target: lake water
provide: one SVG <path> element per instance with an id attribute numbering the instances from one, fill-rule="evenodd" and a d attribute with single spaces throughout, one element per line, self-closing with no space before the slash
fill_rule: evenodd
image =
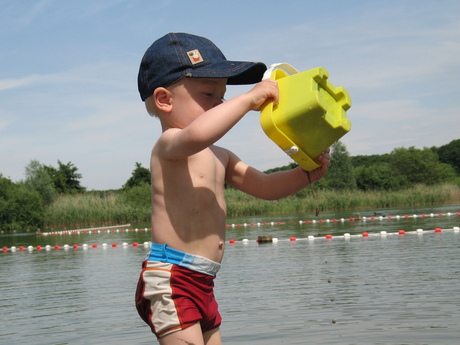
<path id="1" fill-rule="evenodd" d="M 236 239 L 235 245 L 227 243 L 223 266 L 216 280 L 216 294 L 223 320 L 221 330 L 224 344 L 456 344 L 460 341 L 460 216 L 460 205 L 380 210 L 382 218 L 369 210 L 360 212 L 367 219 L 353 222 L 348 219 L 356 212 L 323 213 L 316 219 L 313 214 L 277 215 L 229 219 L 227 240 Z M 0 246 L 9 248 L 0 253 L 0 344 L 148 344 L 157 343 L 149 329 L 137 315 L 133 299 L 141 263 L 149 250 L 142 244 L 150 239 L 147 230 L 120 229 L 119 231 L 47 235 L 24 234 L 0 235 Z M 259 244 L 255 241 L 259 235 L 269 235 L 279 240 L 275 243 Z"/>

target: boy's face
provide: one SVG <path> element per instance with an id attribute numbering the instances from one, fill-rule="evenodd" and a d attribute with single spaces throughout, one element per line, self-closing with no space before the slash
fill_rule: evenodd
<path id="1" fill-rule="evenodd" d="M 227 78 L 183 78 L 182 80 L 168 88 L 172 95 L 172 100 L 173 110 L 171 114 L 175 125 L 181 128 L 185 127 L 197 117 L 208 110 L 222 103 L 223 103 L 226 90 Z"/>

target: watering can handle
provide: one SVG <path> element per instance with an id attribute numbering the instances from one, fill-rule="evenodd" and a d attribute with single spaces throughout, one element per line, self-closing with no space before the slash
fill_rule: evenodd
<path id="1" fill-rule="evenodd" d="M 294 67 L 289 64 L 285 63 L 274 63 L 266 70 L 263 76 L 262 80 L 268 79 L 270 78 L 273 71 L 277 68 L 279 68 L 283 70 L 289 74 L 295 74 L 299 72 L 294 68 Z"/>

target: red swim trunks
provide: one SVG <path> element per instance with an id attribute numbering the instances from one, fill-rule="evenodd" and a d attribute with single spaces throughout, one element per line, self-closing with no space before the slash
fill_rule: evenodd
<path id="1" fill-rule="evenodd" d="M 214 276 L 202 273 L 174 264 L 148 260 L 143 262 L 143 267 L 136 290 L 136 307 L 141 318 L 150 326 L 152 331 L 158 338 L 176 331 L 182 330 L 200 322 L 203 333 L 220 326 L 222 319 L 218 311 L 218 306 L 214 296 Z"/>

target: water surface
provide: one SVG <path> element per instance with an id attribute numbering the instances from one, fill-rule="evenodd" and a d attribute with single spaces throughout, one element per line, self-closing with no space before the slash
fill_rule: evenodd
<path id="1" fill-rule="evenodd" d="M 316 219 L 311 215 L 279 215 L 229 219 L 228 237 L 239 241 L 233 245 L 227 244 L 223 266 L 216 280 L 216 294 L 223 318 L 222 335 L 226 344 L 457 344 L 460 336 L 460 233 L 452 229 L 460 226 L 459 205 L 451 206 L 378 210 L 389 215 L 402 217 L 349 222 L 350 213 L 325 213 Z M 147 252 L 142 243 L 150 239 L 147 231 L 37 236 L 30 234 L 0 235 L 0 246 L 25 246 L 25 250 L 0 252 L 0 344 L 147 344 L 156 343 L 148 328 L 138 316 L 134 306 L 134 291 L 141 263 Z M 270 235 L 279 239 L 278 243 L 258 244 L 254 241 L 259 235 Z M 60 244 L 60 250 L 27 250 L 28 245 L 35 246 Z M 405 214 L 429 216 L 404 218 Z M 363 210 L 362 215 L 373 216 L 372 212 Z M 405 235 L 396 234 L 400 229 L 407 230 Z M 444 229 L 439 234 L 432 230 L 438 227 Z M 371 236 L 361 237 L 361 232 L 368 232 Z M 344 232 L 353 235 L 348 239 L 343 237 Z M 425 229 L 423 233 L 412 233 L 417 229 Z M 325 234 L 333 234 L 333 239 L 326 239 Z M 381 237 L 380 231 L 386 231 L 389 235 Z M 84 243 L 90 244 L 86 250 L 80 246 Z M 299 224 L 307 219 L 318 221 Z M 63 244 L 70 244 L 70 249 L 63 249 Z M 139 247 L 132 247 L 133 242 L 141 243 Z M 307 236 L 315 236 L 314 240 L 307 240 Z M 298 241 L 290 241 L 289 237 L 296 237 Z M 246 238 L 250 241 L 246 244 L 240 241 Z M 345 221 L 332 222 L 343 217 Z M 80 245 L 74 251 L 72 244 Z"/>

